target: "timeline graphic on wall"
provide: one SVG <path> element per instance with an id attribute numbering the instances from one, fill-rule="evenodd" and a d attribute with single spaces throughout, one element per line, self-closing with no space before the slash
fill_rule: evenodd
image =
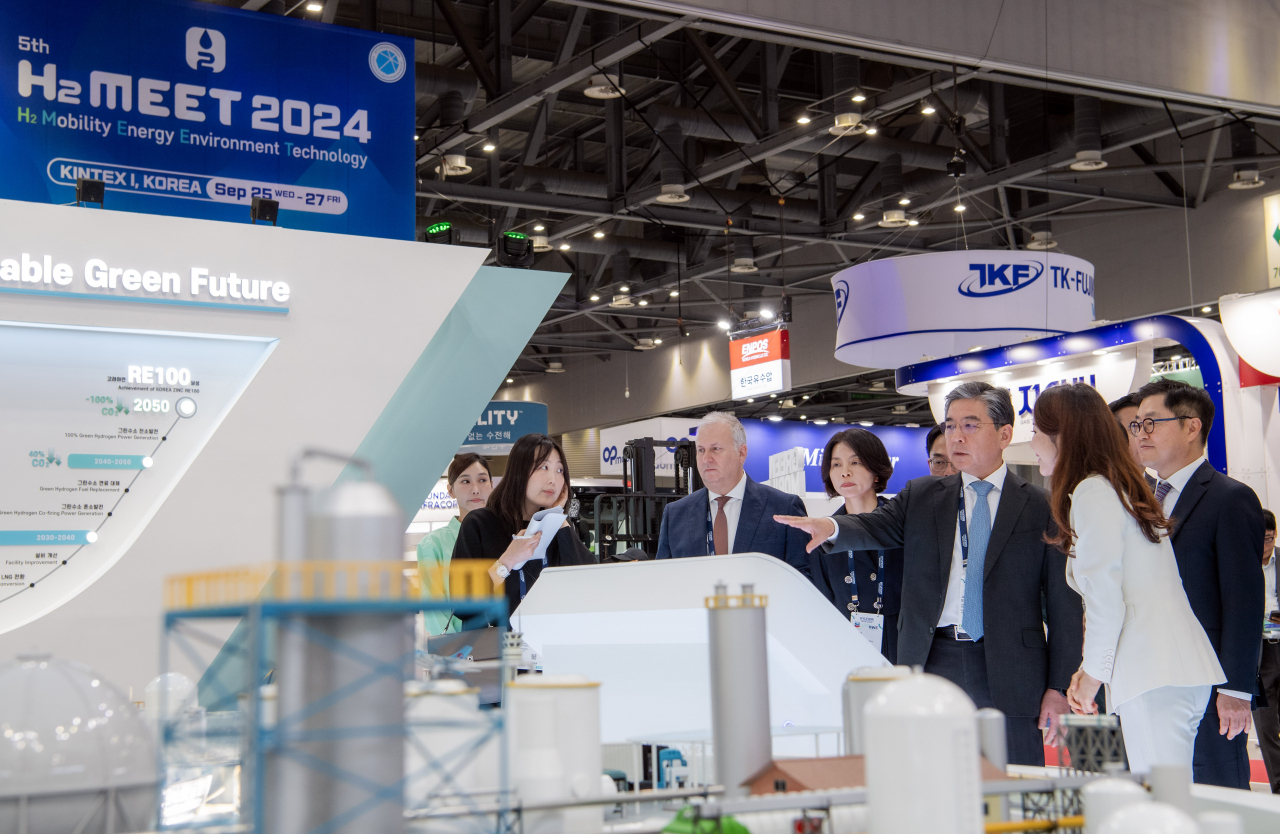
<path id="1" fill-rule="evenodd" d="M 275 348 L 276 339 L 0 322 L 0 355 L 24 360 L 0 364 L 0 557 L 0 634 L 28 623 L 71 599 L 114 565 L 137 538 Z"/>

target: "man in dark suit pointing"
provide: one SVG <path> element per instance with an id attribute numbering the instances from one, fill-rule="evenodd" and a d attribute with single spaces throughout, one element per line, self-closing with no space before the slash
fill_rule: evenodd
<path id="1" fill-rule="evenodd" d="M 722 412 L 711 412 L 700 422 L 695 439 L 698 470 L 705 487 L 667 506 L 662 517 L 656 558 L 660 559 L 738 553 L 760 552 L 774 556 L 790 564 L 813 581 L 803 533 L 773 521 L 774 514 L 804 515 L 805 509 L 800 497 L 754 482 L 743 469 L 747 454 L 745 429 L 736 417 Z"/>
<path id="2" fill-rule="evenodd" d="M 962 687 L 979 708 L 996 707 L 1005 713 L 1009 763 L 1044 766 L 1042 727 L 1055 737 L 1059 716 L 1070 712 L 1064 693 L 1082 659 L 1082 599 L 1065 583 L 1065 555 L 1043 541 L 1051 522 L 1047 494 L 1007 469 L 1002 452 L 1011 443 L 1015 415 L 1009 392 L 978 381 L 959 385 L 946 396 L 944 429 L 950 458 L 960 475 L 917 478 L 889 502 L 872 512 L 829 519 L 777 518 L 810 534 L 809 549 L 824 545 L 837 551 L 903 547 L 905 563 L 899 621 L 898 663 L 924 666 L 925 671 L 945 677 Z"/>
<path id="3" fill-rule="evenodd" d="M 1195 782 L 1249 790 L 1247 739 L 1262 639 L 1264 579 L 1258 554 L 1263 550 L 1264 524 L 1260 500 L 1251 488 L 1215 470 L 1204 454 L 1216 409 L 1208 393 L 1178 380 L 1159 380 L 1145 385 L 1134 395 L 1141 400 L 1135 420 L 1130 424 L 1142 462 L 1160 477 L 1153 489 L 1167 516 L 1174 520 L 1172 543 L 1183 585 L 1193 611 L 1214 647 L 1227 680 L 1211 697 L 1199 727 L 1193 755 L 1193 773 Z"/>

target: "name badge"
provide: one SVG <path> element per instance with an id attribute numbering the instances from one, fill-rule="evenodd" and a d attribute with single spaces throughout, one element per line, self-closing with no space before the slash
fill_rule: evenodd
<path id="1" fill-rule="evenodd" d="M 869 613 L 853 612 L 851 621 L 858 632 L 877 652 L 881 652 L 885 617 L 881 614 L 875 613 Z"/>

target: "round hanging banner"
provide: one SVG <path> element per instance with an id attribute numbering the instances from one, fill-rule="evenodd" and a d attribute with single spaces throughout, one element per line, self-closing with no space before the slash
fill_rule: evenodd
<path id="1" fill-rule="evenodd" d="M 1057 253 L 1009 250 L 960 250 L 870 261 L 842 270 L 832 278 L 837 310 L 836 359 L 862 367 L 891 368 L 948 356 L 1086 329 L 1094 319 L 1094 265 L 1081 259 Z"/>

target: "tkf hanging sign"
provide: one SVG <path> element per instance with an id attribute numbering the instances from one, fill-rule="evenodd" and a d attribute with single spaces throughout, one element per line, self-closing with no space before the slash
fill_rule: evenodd
<path id="1" fill-rule="evenodd" d="M 774 329 L 762 332 L 758 331 L 730 339 L 731 399 L 739 399 L 788 390 L 791 386 L 791 374 L 789 350 L 789 333 L 786 325 L 779 325 Z"/>
<path id="2" fill-rule="evenodd" d="M 1094 266 L 1081 259 L 1056 253 L 998 250 L 962 250 L 869 261 L 844 270 L 832 277 L 837 313 L 836 359 L 863 367 L 895 368 L 916 362 L 1085 329 L 1094 319 Z"/>
<path id="3" fill-rule="evenodd" d="M 277 200 L 283 224 L 291 228 L 408 239 L 413 237 L 414 52 L 412 39 L 200 3 L 169 0 L 64 0 L 58 3 L 0 2 L 0 161 L 0 198 L 60 204 L 74 202 L 76 179 L 103 180 L 107 208 L 247 223 L 253 198 Z"/>

